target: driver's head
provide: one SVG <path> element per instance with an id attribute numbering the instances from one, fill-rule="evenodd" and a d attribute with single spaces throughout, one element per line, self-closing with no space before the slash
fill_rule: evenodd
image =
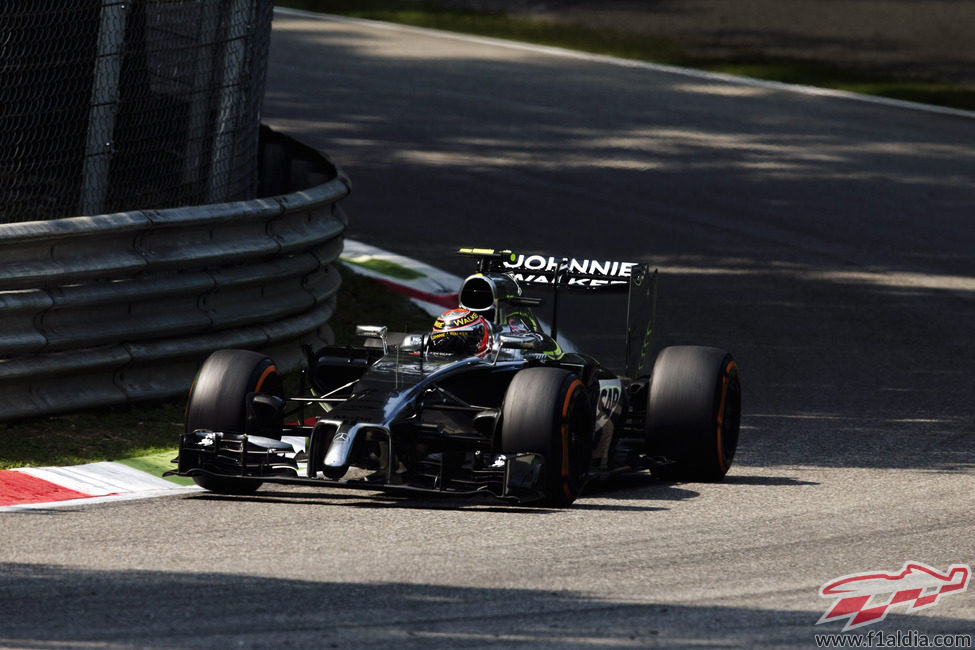
<path id="1" fill-rule="evenodd" d="M 490 325 L 484 317 L 467 309 L 459 308 L 448 310 L 439 316 L 433 326 L 431 337 L 431 345 L 433 350 L 444 353 L 482 356 L 488 351 L 490 342 Z"/>

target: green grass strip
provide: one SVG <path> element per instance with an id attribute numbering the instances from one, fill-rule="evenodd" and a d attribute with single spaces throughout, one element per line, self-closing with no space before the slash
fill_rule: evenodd
<path id="1" fill-rule="evenodd" d="M 122 464 L 147 473 L 160 478 L 164 472 L 171 470 L 176 469 L 176 465 L 170 462 L 177 456 L 177 449 L 172 449 L 167 451 L 155 453 L 150 455 L 133 458 L 128 458 L 117 461 Z M 176 484 L 181 485 L 194 485 L 193 479 L 186 477 L 172 476 L 162 477 Z"/>
<path id="2" fill-rule="evenodd" d="M 377 258 L 370 258 L 359 261 L 354 259 L 346 258 L 342 258 L 342 262 L 365 268 L 388 277 L 403 280 L 412 280 L 426 277 L 425 274 L 403 266 L 388 260 Z"/>

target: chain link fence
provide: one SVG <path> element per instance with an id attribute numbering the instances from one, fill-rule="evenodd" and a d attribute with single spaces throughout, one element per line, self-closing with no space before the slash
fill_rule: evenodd
<path id="1" fill-rule="evenodd" d="M 257 191 L 259 122 L 273 7 L 272 0 L 11 0 L 0 4 L 0 223 L 46 220 L 147 208 L 162 208 L 252 199 Z"/>
<path id="2" fill-rule="evenodd" d="M 334 264 L 341 250 L 347 219 L 338 204 L 349 192 L 349 181 L 323 154 L 259 124 L 274 0 L 0 0 L 0 420 L 185 393 L 200 361 L 216 348 L 243 347 L 271 352 L 285 370 L 301 364 L 301 344 L 320 345 L 332 338 L 327 322 L 335 308 L 340 279 Z"/>

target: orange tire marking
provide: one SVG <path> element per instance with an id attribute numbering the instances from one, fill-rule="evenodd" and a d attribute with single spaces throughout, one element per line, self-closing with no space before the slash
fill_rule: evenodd
<path id="1" fill-rule="evenodd" d="M 254 392 L 260 392 L 263 384 L 270 375 L 277 372 L 276 366 L 272 364 L 268 366 L 268 368 L 264 370 L 258 381 L 254 390 Z"/>
<path id="2" fill-rule="evenodd" d="M 732 359 L 725 368 L 722 378 L 721 397 L 716 419 L 717 428 L 716 430 L 717 456 L 720 469 L 724 473 L 728 472 L 728 467 L 725 462 L 723 451 L 723 423 L 724 411 L 726 400 L 728 382 L 732 369 L 736 367 L 736 363 Z"/>
<path id="3" fill-rule="evenodd" d="M 576 378 L 570 385 L 563 405 L 562 414 L 561 430 L 562 446 L 562 464 L 561 471 L 563 492 L 570 501 L 574 500 L 575 496 L 572 492 L 568 484 L 569 474 L 569 447 L 567 414 L 572 397 L 576 389 L 583 386 L 582 382 Z"/>

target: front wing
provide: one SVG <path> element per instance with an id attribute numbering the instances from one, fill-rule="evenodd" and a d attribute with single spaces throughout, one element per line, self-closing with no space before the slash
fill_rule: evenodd
<path id="1" fill-rule="evenodd" d="M 498 499 L 520 503 L 544 499 L 543 487 L 546 468 L 544 456 L 533 453 L 498 455 L 490 466 L 458 474 L 452 470 L 446 454 L 438 454 L 409 469 L 392 471 L 392 464 L 384 471 L 351 470 L 340 479 L 330 479 L 316 472 L 316 476 L 309 476 L 303 438 L 296 436 L 283 436 L 281 440 L 254 435 L 199 430 L 181 435 L 176 469 L 163 474 L 190 477 L 207 476 L 251 482 L 272 483 L 380 491 L 392 493 L 427 494 L 462 496 L 488 495 Z"/>

